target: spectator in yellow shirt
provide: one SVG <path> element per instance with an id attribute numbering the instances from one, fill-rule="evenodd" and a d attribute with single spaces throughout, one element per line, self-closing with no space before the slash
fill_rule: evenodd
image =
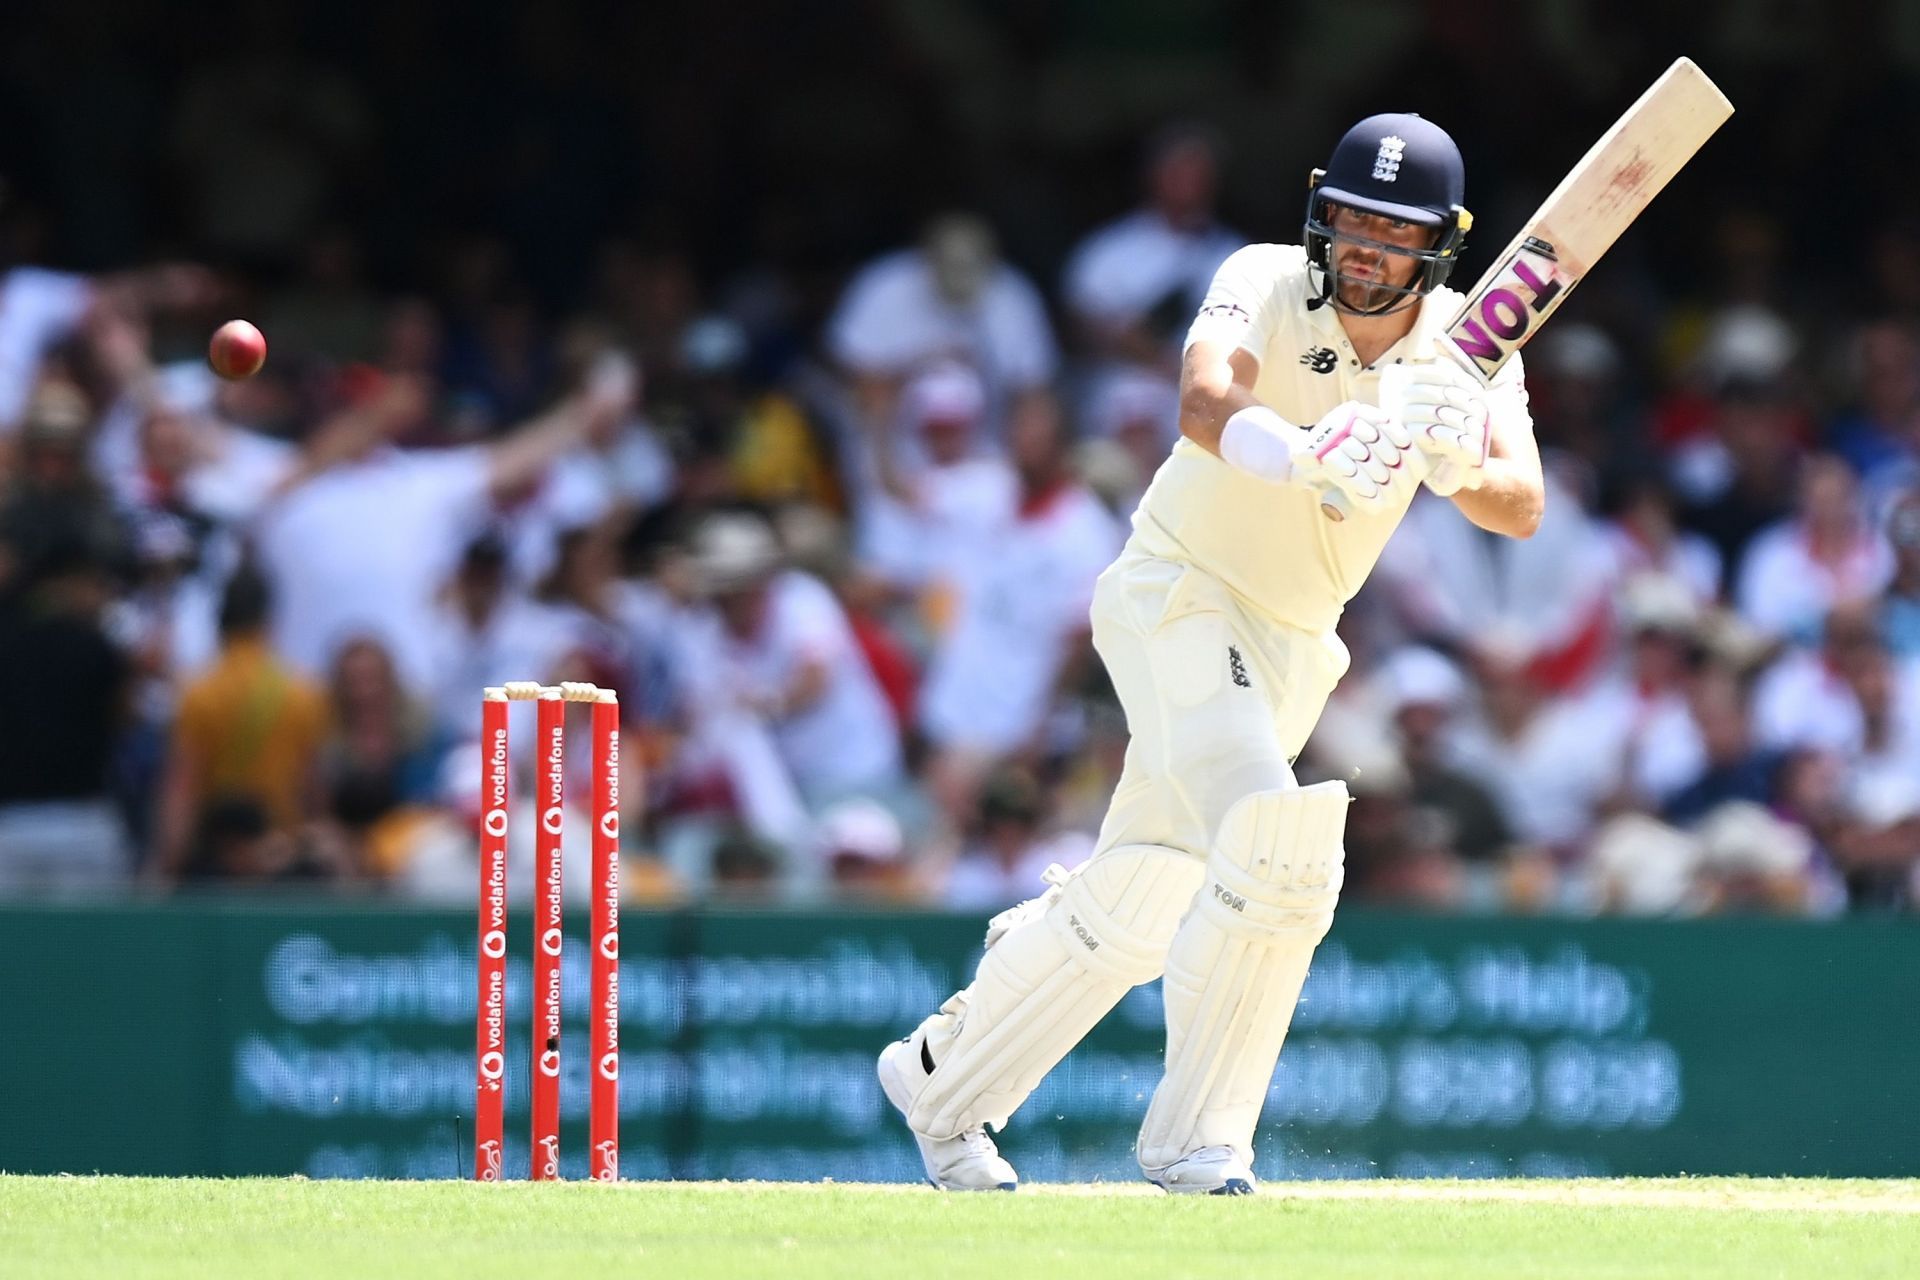
<path id="1" fill-rule="evenodd" d="M 166 767 L 156 833 L 155 873 L 164 881 L 176 880 L 195 852 L 193 845 L 208 811 L 244 805 L 257 807 L 270 830 L 292 836 L 319 812 L 318 763 L 329 725 L 324 692 L 286 665 L 272 650 L 266 635 L 272 601 L 264 578 L 243 567 L 228 584 L 220 614 L 221 652 L 216 662 L 183 690 Z"/>

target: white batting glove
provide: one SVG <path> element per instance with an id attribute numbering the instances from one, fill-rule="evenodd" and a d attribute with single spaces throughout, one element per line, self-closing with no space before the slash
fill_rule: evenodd
<path id="1" fill-rule="evenodd" d="M 1485 387 L 1476 377 L 1445 358 L 1414 367 L 1402 401 L 1403 420 L 1421 452 L 1433 463 L 1425 480 L 1429 490 L 1446 498 L 1460 491 L 1480 488 L 1490 448 L 1490 426 Z"/>
<path id="2" fill-rule="evenodd" d="M 1328 412 L 1310 429 L 1294 460 L 1296 478 L 1316 488 L 1337 490 L 1357 506 L 1389 506 L 1402 501 L 1402 491 L 1418 483 L 1422 470 L 1412 435 L 1404 424 L 1384 408 L 1351 400 Z"/>

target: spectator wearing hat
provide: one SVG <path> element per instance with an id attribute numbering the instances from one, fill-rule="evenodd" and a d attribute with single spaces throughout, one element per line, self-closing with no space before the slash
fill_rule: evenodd
<path id="1" fill-rule="evenodd" d="M 1612 754 L 1618 766 L 1615 806 L 1655 807 L 1700 772 L 1705 750 L 1686 697 L 1699 645 L 1695 636 L 1702 614 L 1688 586 L 1664 575 L 1645 573 L 1628 578 L 1618 599 L 1618 621 L 1626 642 L 1623 661 L 1568 706 L 1596 752 Z"/>
<path id="2" fill-rule="evenodd" d="M 1440 816 L 1446 822 L 1447 844 L 1462 859 L 1483 864 L 1500 861 L 1513 850 L 1515 837 L 1490 789 L 1460 764 L 1455 719 L 1470 690 L 1456 665 L 1429 649 L 1409 647 L 1390 654 L 1380 669 L 1409 798 L 1413 804 Z"/>
<path id="3" fill-rule="evenodd" d="M 897 590 L 921 596 L 936 626 L 950 618 L 955 575 L 1010 520 L 1019 499 L 1020 481 L 1014 467 L 984 444 L 985 388 L 976 371 L 958 362 L 939 362 L 917 375 L 903 397 L 902 434 L 873 441 L 873 462 L 877 486 L 862 508 L 859 537 L 861 558 L 870 571 Z"/>
<path id="4" fill-rule="evenodd" d="M 1113 458 L 1113 482 L 1094 486 L 1110 496 L 1109 505 L 1123 518 L 1131 517 L 1152 478 L 1178 438 L 1178 386 L 1157 375 L 1129 367 L 1104 378 L 1089 399 L 1084 419 L 1090 430 L 1084 451 Z"/>
<path id="5" fill-rule="evenodd" d="M 836 897 L 871 904 L 901 904 L 915 900 L 921 891 L 907 859 L 905 840 L 899 820 L 882 803 L 858 796 L 829 805 L 819 818 L 817 841 L 823 877 Z"/>
<path id="6" fill-rule="evenodd" d="M 723 514 L 710 517 L 694 536 L 693 567 L 707 603 L 694 614 L 681 645 L 697 660 L 696 711 L 712 732 L 739 745 L 747 721 L 770 733 L 779 765 L 811 806 L 849 795 L 886 795 L 904 784 L 899 734 L 885 699 L 830 588 L 809 574 L 782 567 L 782 551 L 768 523 L 755 515 Z"/>
<path id="7" fill-rule="evenodd" d="M 19 426 L 15 464 L 11 470 L 0 469 L 0 539 L 24 571 L 43 553 L 72 551 L 97 568 L 114 571 L 126 566 L 131 551 L 128 528 L 106 492 L 93 475 L 88 464 L 88 437 L 93 411 L 86 395 L 71 380 L 50 377 L 36 389 Z"/>

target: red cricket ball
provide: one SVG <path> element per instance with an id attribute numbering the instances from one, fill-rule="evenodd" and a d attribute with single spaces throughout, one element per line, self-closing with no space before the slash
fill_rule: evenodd
<path id="1" fill-rule="evenodd" d="M 223 324 L 213 335 L 209 347 L 208 359 L 211 367 L 220 377 L 231 380 L 241 380 L 252 376 L 263 366 L 266 356 L 266 341 L 259 329 L 248 321 L 236 319 Z"/>

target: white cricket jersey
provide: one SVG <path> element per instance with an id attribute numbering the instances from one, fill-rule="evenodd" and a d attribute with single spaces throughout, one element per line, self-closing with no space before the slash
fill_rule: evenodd
<path id="1" fill-rule="evenodd" d="M 1323 515 L 1317 494 L 1305 486 L 1272 484 L 1238 470 L 1183 436 L 1159 469 L 1133 518 L 1133 547 L 1156 557 L 1194 565 L 1215 577 L 1260 611 L 1285 624 L 1311 632 L 1329 632 L 1370 571 L 1405 512 L 1405 503 L 1379 511 L 1357 510 L 1338 523 Z M 1202 339 L 1240 348 L 1260 361 L 1253 394 L 1290 422 L 1308 427 L 1349 399 L 1377 405 L 1381 367 L 1434 357 L 1436 340 L 1462 304 L 1461 294 L 1442 287 L 1425 299 L 1413 328 L 1372 366 L 1361 367 L 1335 311 L 1327 306 L 1308 309 L 1310 286 L 1305 251 L 1297 245 L 1256 244 L 1243 247 L 1223 262 L 1187 335 L 1187 347 Z M 1496 377 L 1489 407 L 1494 421 L 1532 426 L 1517 354 Z"/>

